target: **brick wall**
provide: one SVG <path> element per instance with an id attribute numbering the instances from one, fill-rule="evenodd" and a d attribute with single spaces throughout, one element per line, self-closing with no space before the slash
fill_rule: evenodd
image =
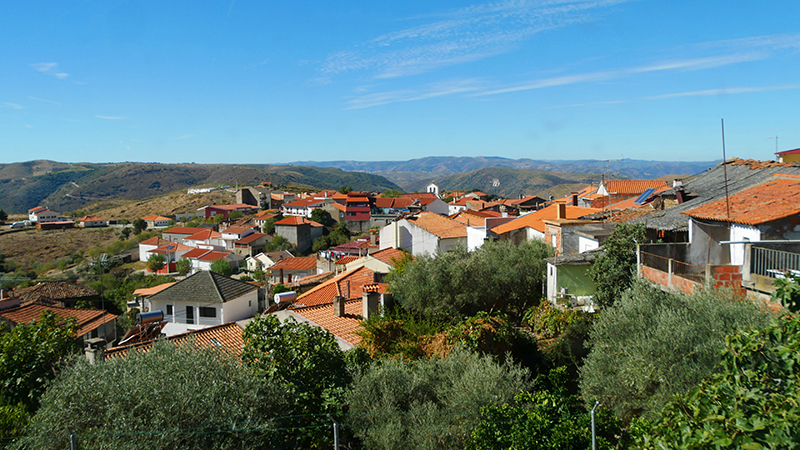
<path id="1" fill-rule="evenodd" d="M 746 296 L 746 291 L 742 284 L 742 276 L 739 266 L 731 265 L 709 265 L 707 271 L 707 276 L 711 276 L 713 287 L 719 289 L 731 289 L 735 295 Z M 700 286 L 701 284 L 675 275 L 642 265 L 640 268 L 642 278 L 657 284 L 665 288 L 682 292 L 687 294 L 692 292 Z"/>

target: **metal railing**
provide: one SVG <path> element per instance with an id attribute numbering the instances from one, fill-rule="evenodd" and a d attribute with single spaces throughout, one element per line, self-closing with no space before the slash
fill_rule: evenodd
<path id="1" fill-rule="evenodd" d="M 788 271 L 800 271 L 800 253 L 769 249 L 761 247 L 752 247 L 751 273 L 772 278 L 782 278 L 782 273 Z"/>

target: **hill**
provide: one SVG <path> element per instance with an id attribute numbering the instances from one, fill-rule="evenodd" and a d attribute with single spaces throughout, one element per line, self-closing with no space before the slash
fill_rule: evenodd
<path id="1" fill-rule="evenodd" d="M 458 173 L 469 172 L 490 167 L 503 167 L 520 170 L 550 171 L 573 174 L 604 174 L 608 178 L 625 178 L 634 179 L 657 178 L 671 174 L 696 174 L 716 165 L 720 161 L 684 162 L 623 159 L 619 160 L 554 160 L 514 159 L 495 157 L 428 157 L 404 161 L 374 161 L 370 162 L 352 161 L 303 162 L 293 163 L 319 167 L 336 167 L 344 170 L 363 171 L 380 175 L 398 184 L 408 191 L 415 190 L 421 181 L 425 183 Z"/>
<path id="2" fill-rule="evenodd" d="M 275 186 L 300 185 L 316 189 L 337 189 L 343 186 L 351 186 L 357 190 L 384 191 L 401 187 L 383 177 L 374 174 L 349 172 L 330 167 L 315 167 L 260 165 L 228 165 L 133 163 L 98 164 L 84 163 L 73 164 L 48 161 L 33 161 L 24 163 L 0 164 L 0 208 L 10 213 L 21 213 L 40 204 L 60 212 L 79 210 L 91 203 L 116 199 L 137 200 L 198 186 L 246 185 L 269 181 Z"/>

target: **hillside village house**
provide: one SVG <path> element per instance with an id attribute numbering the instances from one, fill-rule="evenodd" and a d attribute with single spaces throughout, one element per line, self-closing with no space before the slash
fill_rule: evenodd
<path id="1" fill-rule="evenodd" d="M 148 228 L 161 228 L 169 226 L 170 218 L 158 215 L 151 215 L 142 218 L 146 223 Z"/>
<path id="2" fill-rule="evenodd" d="M 295 257 L 287 251 L 282 250 L 273 252 L 261 253 L 251 256 L 245 257 L 246 266 L 246 270 L 252 273 L 258 270 L 265 271 L 281 260 Z"/>
<path id="3" fill-rule="evenodd" d="M 320 224 L 304 217 L 294 216 L 289 216 L 279 221 L 275 222 L 275 234 L 284 238 L 297 247 L 297 252 L 302 253 L 311 248 L 313 241 L 322 236 L 324 227 Z"/>
<path id="4" fill-rule="evenodd" d="M 311 218 L 312 211 L 325 205 L 333 202 L 333 199 L 329 197 L 324 197 L 320 198 L 316 197 L 308 197 L 306 198 L 299 199 L 289 203 L 285 203 L 281 206 L 281 210 L 284 216 L 297 216 Z"/>
<path id="5" fill-rule="evenodd" d="M 188 237 L 200 232 L 205 231 L 205 229 L 196 227 L 177 227 L 172 227 L 163 231 L 161 235 L 161 239 L 171 242 L 181 242 Z"/>
<path id="6" fill-rule="evenodd" d="M 264 210 L 272 208 L 272 189 L 267 186 L 252 186 L 248 187 L 243 187 L 236 192 L 236 204 L 245 204 L 250 205 L 258 209 Z"/>
<path id="7" fill-rule="evenodd" d="M 391 247 L 404 250 L 415 256 L 426 254 L 434 255 L 438 252 L 444 252 L 459 246 L 467 247 L 467 234 L 466 225 L 441 215 L 430 212 L 422 212 L 416 215 L 407 217 L 390 224 L 380 230 L 380 249 L 383 250 Z"/>
<path id="8" fill-rule="evenodd" d="M 167 323 L 162 331 L 168 336 L 253 317 L 258 311 L 258 288 L 254 285 L 209 271 L 200 271 L 166 288 L 144 300 L 145 308 L 149 311 L 161 310 Z"/>
<path id="9" fill-rule="evenodd" d="M 74 318 L 78 326 L 76 337 L 86 341 L 93 338 L 103 338 L 109 347 L 116 338 L 116 320 L 118 316 L 99 309 L 83 309 L 65 308 L 37 303 L 31 303 L 21 306 L 13 307 L 8 309 L 0 310 L 0 321 L 8 323 L 12 329 L 19 324 L 26 324 L 32 321 L 36 322 L 44 311 L 50 311 L 63 320 L 69 318 Z"/>
<path id="10" fill-rule="evenodd" d="M 212 205 L 203 207 L 198 210 L 204 210 L 205 220 L 211 219 L 218 215 L 222 215 L 225 221 L 229 220 L 230 214 L 234 212 L 240 212 L 244 214 L 253 212 L 258 209 L 255 206 L 246 204 L 230 204 L 226 205 Z"/>
<path id="11" fill-rule="evenodd" d="M 277 262 L 268 269 L 270 276 L 270 280 L 272 284 L 282 283 L 287 285 L 293 283 L 301 278 L 311 275 L 317 274 L 317 260 L 315 256 L 310 256 L 306 257 L 296 257 L 283 259 Z"/>
<path id="12" fill-rule="evenodd" d="M 39 206 L 28 210 L 29 216 L 29 221 L 33 223 L 55 222 L 60 220 L 60 214 L 45 207 Z"/>
<path id="13" fill-rule="evenodd" d="M 560 219 L 577 219 L 582 216 L 602 211 L 600 209 L 590 208 L 568 205 L 561 203 L 554 203 L 547 207 L 524 215 L 496 227 L 491 230 L 492 237 L 502 240 L 509 240 L 517 244 L 527 240 L 537 239 L 545 241 L 548 237 L 545 233 L 545 220 Z M 557 239 L 554 239 L 554 235 L 549 235 L 550 240 L 549 243 L 554 247 L 558 247 Z"/>
<path id="14" fill-rule="evenodd" d="M 108 220 L 97 216 L 85 216 L 77 220 L 80 226 L 85 228 L 96 227 L 104 227 L 108 226 Z"/>

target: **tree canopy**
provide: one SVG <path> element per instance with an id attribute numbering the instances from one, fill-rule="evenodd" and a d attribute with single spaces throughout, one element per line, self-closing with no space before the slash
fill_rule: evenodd
<path id="1" fill-rule="evenodd" d="M 603 252 L 597 257 L 592 266 L 589 273 L 595 283 L 596 291 L 594 295 L 594 302 L 602 307 L 609 307 L 631 286 L 635 278 L 636 265 L 637 259 L 636 253 L 637 243 L 643 243 L 645 238 L 645 230 L 643 225 L 621 223 L 616 225 L 613 232 L 602 246 Z"/>
<path id="2" fill-rule="evenodd" d="M 591 351 L 581 369 L 581 393 L 586 401 L 600 400 L 606 407 L 614 409 L 620 417 L 626 420 L 638 415 L 653 417 L 673 395 L 685 393 L 713 371 L 714 366 L 719 362 L 719 352 L 723 349 L 725 336 L 731 333 L 765 325 L 773 317 L 763 307 L 745 299 L 730 297 L 727 291 L 701 290 L 689 295 L 668 293 L 640 281 L 598 317 L 590 334 Z"/>
<path id="3" fill-rule="evenodd" d="M 107 448 L 139 450 L 143 448 L 172 448 L 241 449 L 278 447 L 280 436 L 268 430 L 276 428 L 272 419 L 282 414 L 285 406 L 283 392 L 278 383 L 265 383 L 242 365 L 237 356 L 220 349 L 195 349 L 192 341 L 180 346 L 168 341 L 159 341 L 147 352 L 131 350 L 127 356 L 98 362 L 94 365 L 81 358 L 63 372 L 43 396 L 41 408 L 26 431 L 27 437 L 19 443 L 19 448 L 56 449 L 68 448 L 69 434 L 77 434 L 80 448 Z"/>
<path id="4" fill-rule="evenodd" d="M 223 258 L 212 261 L 210 268 L 211 271 L 225 276 L 229 276 L 234 272 L 227 260 Z"/>
<path id="5" fill-rule="evenodd" d="M 391 291 L 405 309 L 425 317 L 449 320 L 472 316 L 481 311 L 491 313 L 502 312 L 518 322 L 527 308 L 538 305 L 542 297 L 546 266 L 544 258 L 552 256 L 552 249 L 542 241 L 534 240 L 523 242 L 518 247 L 507 241 L 488 242 L 471 253 L 462 248 L 433 256 L 425 255 L 403 265 L 402 273 L 393 273 L 389 278 Z"/>
<path id="6" fill-rule="evenodd" d="M 176 267 L 177 272 L 178 271 L 179 275 L 184 276 L 191 272 L 192 267 L 192 263 L 191 260 L 187 259 L 184 258 L 177 262 Z"/>
<path id="7" fill-rule="evenodd" d="M 156 253 L 151 255 L 148 259 L 147 264 L 148 269 L 152 272 L 157 272 L 164 268 L 166 260 L 165 255 Z"/>
<path id="8" fill-rule="evenodd" d="M 133 234 L 138 235 L 147 229 L 147 224 L 145 220 L 138 218 L 140 219 L 135 219 L 132 224 L 133 226 Z"/>

